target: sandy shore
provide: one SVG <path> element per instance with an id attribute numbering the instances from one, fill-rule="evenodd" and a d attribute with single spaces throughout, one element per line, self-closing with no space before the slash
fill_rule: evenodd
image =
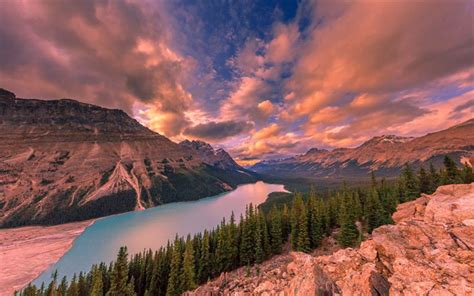
<path id="1" fill-rule="evenodd" d="M 84 221 L 53 226 L 44 227 L 40 226 L 35 226 L 7 229 L 0 229 L 0 296 L 12 295 L 14 291 L 20 289 L 37 277 L 52 264 L 60 259 L 72 245 L 74 239 L 80 235 L 87 227 L 93 223 L 93 220 Z"/>

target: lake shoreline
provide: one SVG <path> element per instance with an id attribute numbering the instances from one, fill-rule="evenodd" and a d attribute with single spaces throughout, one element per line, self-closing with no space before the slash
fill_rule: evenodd
<path id="1" fill-rule="evenodd" d="M 271 192 L 280 191 L 286 191 L 281 184 L 270 184 L 259 181 L 255 183 L 239 185 L 235 190 L 193 201 L 187 201 L 170 203 L 138 211 L 117 214 L 101 218 L 76 239 L 71 249 L 57 262 L 42 273 L 39 277 L 32 282 L 38 286 L 43 282 L 47 285 L 50 281 L 51 272 L 58 270 L 58 280 L 65 276 L 69 279 L 80 272 L 88 272 L 93 264 L 103 262 L 107 264 L 116 259 L 116 255 L 120 247 L 127 246 L 129 255 L 135 254 L 147 249 L 156 250 L 173 240 L 177 234 L 181 236 L 192 235 L 199 232 L 216 227 L 224 217 L 228 219 L 233 211 L 236 218 L 245 213 L 246 206 L 251 203 L 257 205 L 265 201 Z"/>
<path id="2" fill-rule="evenodd" d="M 12 295 L 15 290 L 20 290 L 37 278 L 46 270 L 61 259 L 73 245 L 75 239 L 81 235 L 88 227 L 93 225 L 96 219 L 51 226 L 28 226 L 16 228 L 4 229 L 0 229 L 0 261 L 2 265 L 0 269 L 0 296 Z"/>

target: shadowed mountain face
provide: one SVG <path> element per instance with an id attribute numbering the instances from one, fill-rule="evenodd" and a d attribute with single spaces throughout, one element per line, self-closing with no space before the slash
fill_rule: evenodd
<path id="1" fill-rule="evenodd" d="M 256 181 L 253 175 L 239 169 L 225 151 L 216 154 L 227 156 L 221 161 L 211 161 L 197 149 L 177 144 L 143 126 L 121 110 L 112 110 L 67 99 L 49 101 L 17 98 L 13 94 L 0 88 L 0 226 L 6 227 L 33 224 L 53 224 L 85 219 L 150 207 L 169 202 L 196 199 L 229 190 L 241 183 Z"/>
<path id="2" fill-rule="evenodd" d="M 284 159 L 259 162 L 250 169 L 260 173 L 283 177 L 297 177 L 324 178 L 328 177 L 355 178 L 366 177 L 369 172 L 373 170 L 377 175 L 390 177 L 399 174 L 405 163 L 409 163 L 415 168 L 422 166 L 428 167 L 430 163 L 437 167 L 441 166 L 445 155 L 450 155 L 458 164 L 463 163 L 474 164 L 474 119 L 444 130 L 416 138 L 400 137 L 392 135 L 375 137 L 356 148 L 341 148 L 330 151 L 316 148 L 310 149 L 306 154 Z"/>

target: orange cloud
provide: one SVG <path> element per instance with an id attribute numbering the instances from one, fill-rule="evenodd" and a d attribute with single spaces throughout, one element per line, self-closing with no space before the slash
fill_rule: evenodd
<path id="1" fill-rule="evenodd" d="M 293 150 L 302 144 L 307 144 L 307 137 L 290 132 L 285 132 L 277 123 L 273 123 L 258 130 L 253 130 L 250 137 L 235 147 L 231 149 L 232 153 L 237 156 L 242 163 L 251 163 L 256 159 L 260 159 L 264 156 L 275 155 L 285 155 L 292 154 Z"/>
<path id="2" fill-rule="evenodd" d="M 130 113 L 134 104 L 138 102 L 151 110 L 145 114 L 155 116 L 148 120 L 150 127 L 169 136 L 177 135 L 188 123 L 185 112 L 193 105 L 193 96 L 185 90 L 184 83 L 191 70 L 190 61 L 176 53 L 171 46 L 171 31 L 166 25 L 160 4 L 145 2 L 118 1 L 106 2 L 85 0 L 72 2 L 52 1 L 4 1 L 1 8 L 0 27 L 1 58 L 0 79 L 2 86 L 13 91 L 20 97 L 39 97 L 47 98 L 68 97 L 108 107 L 124 109 Z"/>
<path id="3" fill-rule="evenodd" d="M 297 24 L 292 24 L 286 25 L 279 23 L 275 26 L 274 33 L 274 37 L 269 43 L 267 47 L 266 57 L 269 62 L 276 63 L 278 64 L 288 62 L 292 60 L 296 53 L 296 45 L 298 41 L 300 35 Z"/>
<path id="4" fill-rule="evenodd" d="M 259 110 L 262 116 L 263 117 L 267 118 L 271 116 L 275 110 L 276 109 L 275 107 L 270 100 L 266 100 L 259 103 L 258 103 L 257 107 Z"/>
<path id="5" fill-rule="evenodd" d="M 229 98 L 223 102 L 220 109 L 222 118 L 235 119 L 242 119 L 242 116 L 249 120 L 265 120 L 268 114 L 264 112 L 262 114 L 261 110 L 265 111 L 269 111 L 270 105 L 267 103 L 260 104 L 265 101 L 264 97 L 268 89 L 268 87 L 263 79 L 255 77 L 242 77 L 236 90 L 230 94 Z"/>
<path id="6" fill-rule="evenodd" d="M 271 138 L 276 136 L 279 134 L 280 130 L 279 126 L 276 124 L 274 123 L 270 125 L 261 129 L 253 134 L 252 137 L 253 139 L 258 140 L 262 140 Z"/>
<path id="7" fill-rule="evenodd" d="M 473 87 L 474 39 L 472 28 L 472 7 L 468 1 L 443 2 L 423 1 L 368 2 L 314 1 L 313 26 L 307 31 L 308 36 L 301 41 L 292 75 L 285 83 L 287 94 L 279 118 L 295 121 L 303 120 L 301 127 L 307 137 L 311 137 L 316 145 L 331 146 L 353 146 L 375 135 L 391 132 L 398 134 L 410 134 L 409 127 L 415 133 L 438 114 L 447 114 L 437 118 L 446 127 L 448 123 L 457 123 L 465 119 L 467 112 L 454 116 L 449 109 L 459 98 L 450 99 L 444 103 L 434 103 L 430 98 L 436 90 L 442 91 L 442 86 Z M 461 96 L 465 99 L 472 98 L 472 91 Z M 433 126 L 423 131 L 431 131 L 442 128 Z"/>
<path id="8" fill-rule="evenodd" d="M 474 90 L 472 90 L 449 100 L 431 104 L 425 107 L 429 112 L 409 122 L 407 122 L 391 129 L 392 132 L 402 135 L 414 135 L 419 136 L 434 131 L 444 129 L 468 120 L 474 118 Z"/>

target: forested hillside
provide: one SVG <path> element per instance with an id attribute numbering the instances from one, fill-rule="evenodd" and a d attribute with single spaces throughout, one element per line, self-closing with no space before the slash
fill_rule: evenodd
<path id="1" fill-rule="evenodd" d="M 297 193 L 289 205 L 275 206 L 266 212 L 250 204 L 247 208 L 245 215 L 238 220 L 232 215 L 228 221 L 224 219 L 215 229 L 207 230 L 192 237 L 176 237 L 174 241 L 156 251 L 149 250 L 129 257 L 125 246 L 120 249 L 116 261 L 108 265 L 102 263 L 93 266 L 87 274 L 81 273 L 71 279 L 58 279 L 55 274 L 50 285 L 38 287 L 31 285 L 18 295 L 81 295 L 178 295 L 187 290 L 191 290 L 222 273 L 240 267 L 260 263 L 274 255 L 283 252 L 284 247 L 288 242 L 292 250 L 308 252 L 318 247 L 324 236 L 335 235 L 341 247 L 355 246 L 376 228 L 382 225 L 393 223 L 391 216 L 398 204 L 415 199 L 422 193 L 432 193 L 439 185 L 457 183 L 469 183 L 474 181 L 472 168 L 468 166 L 459 169 L 449 157 L 444 157 L 444 169 L 436 170 L 432 167 L 427 171 L 422 168 L 416 173 L 407 165 L 396 184 L 388 184 L 382 180 L 372 179 L 372 185 L 367 188 L 352 188 L 345 186 L 327 198 L 320 198 L 313 192 L 305 195 Z"/>

